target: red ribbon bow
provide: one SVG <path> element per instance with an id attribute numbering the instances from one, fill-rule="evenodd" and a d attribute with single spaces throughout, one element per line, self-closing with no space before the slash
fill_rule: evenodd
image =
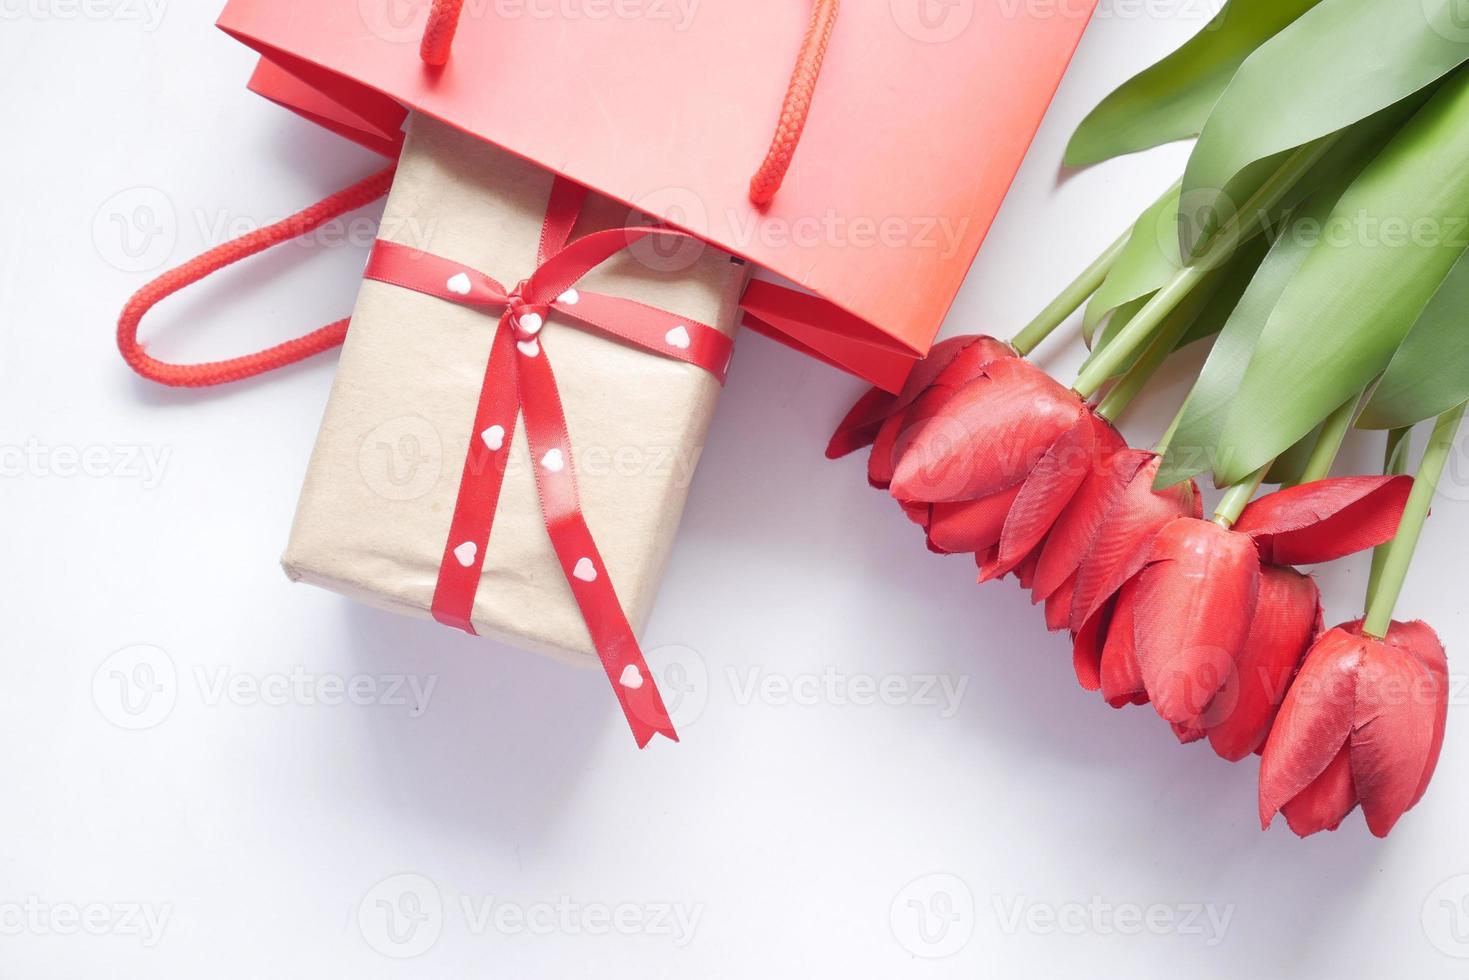
<path id="1" fill-rule="evenodd" d="M 732 340 L 716 329 L 631 300 L 573 288 L 582 277 L 609 258 L 646 237 L 689 238 L 687 234 L 662 227 L 632 227 L 595 232 L 568 243 L 586 195 L 585 189 L 558 177 L 553 186 L 539 245 L 538 269 L 510 291 L 486 274 L 437 256 L 383 240 L 376 241 L 364 277 L 499 315 L 432 607 L 436 620 L 474 634 L 471 618 L 516 422 L 523 413 L 544 520 L 553 546 L 607 674 L 640 748 L 660 732 L 676 742 L 678 737 L 583 516 L 572 463 L 572 446 L 554 376 L 538 337 L 549 315 L 609 334 L 644 350 L 703 368 L 723 383 L 732 351 Z"/>

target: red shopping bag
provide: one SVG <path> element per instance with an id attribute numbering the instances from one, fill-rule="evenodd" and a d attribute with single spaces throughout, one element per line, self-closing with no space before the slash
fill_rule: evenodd
<path id="1" fill-rule="evenodd" d="M 230 0 L 218 24 L 263 55 L 251 88 L 388 155 L 401 145 L 399 127 L 408 109 L 419 110 L 707 241 L 801 287 L 794 291 L 757 279 L 745 298 L 746 324 L 884 387 L 895 388 L 930 346 L 1004 197 L 1093 9 L 1095 0 L 1026 4 L 1013 0 L 855 0 L 818 2 L 832 20 L 817 90 L 783 185 L 768 205 L 752 204 L 749 186 L 779 126 L 789 124 L 790 95 L 807 79 L 790 77 L 803 47 L 812 5 L 777 0 Z M 461 4 L 441 68 L 420 57 L 431 17 Z"/>

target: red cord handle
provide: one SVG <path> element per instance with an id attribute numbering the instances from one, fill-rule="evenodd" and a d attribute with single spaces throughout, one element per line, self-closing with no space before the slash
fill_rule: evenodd
<path id="1" fill-rule="evenodd" d="M 216 362 L 187 365 L 171 364 L 149 356 L 138 341 L 137 332 L 143 316 L 163 299 L 219 270 L 272 247 L 307 235 L 328 221 L 382 198 L 390 189 L 395 167 L 390 167 L 283 220 L 216 247 L 145 285 L 127 303 L 118 322 L 117 343 L 123 358 L 136 373 L 160 384 L 176 387 L 207 387 L 240 380 L 294 363 L 342 344 L 350 321 L 342 319 L 307 334 L 259 352 Z"/>
<path id="2" fill-rule="evenodd" d="M 749 199 L 758 206 L 767 205 L 782 185 L 791 165 L 810 112 L 815 90 L 839 10 L 839 0 L 814 0 L 812 18 L 798 56 L 782 106 L 776 130 L 767 154 L 750 183 Z M 427 64 L 440 68 L 447 63 L 462 11 L 463 0 L 434 0 L 421 42 L 421 58 Z"/>
<path id="3" fill-rule="evenodd" d="M 420 52 L 422 60 L 427 64 L 436 67 L 441 67 L 447 63 L 454 38 L 460 18 L 463 0 L 434 0 L 422 40 Z"/>
<path id="4" fill-rule="evenodd" d="M 750 183 L 749 198 L 755 205 L 762 206 L 768 204 L 779 189 L 790 167 L 809 114 L 817 83 L 838 13 L 839 0 L 815 0 L 811 22 L 801 47 L 782 106 L 777 128 L 767 155 Z"/>

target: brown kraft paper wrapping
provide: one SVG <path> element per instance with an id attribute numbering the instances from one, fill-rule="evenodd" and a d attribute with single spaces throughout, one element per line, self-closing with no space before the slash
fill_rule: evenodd
<path id="1" fill-rule="evenodd" d="M 363 281 L 282 564 L 288 575 L 397 612 L 429 616 L 497 318 L 387 283 Z M 540 337 L 565 408 L 582 508 L 629 622 L 639 634 L 650 610 L 715 406 L 720 385 L 706 372 L 557 320 L 553 312 Z M 513 284 L 533 272 L 552 175 L 532 164 L 424 116 L 414 116 L 382 222 L 381 237 L 482 270 L 502 283 Z M 523 425 L 517 425 L 473 612 L 476 632 L 539 652 L 585 660 L 596 652 L 545 530 Z M 582 280 L 587 289 L 627 297 L 733 334 L 747 267 L 716 249 L 685 242 L 676 256 L 640 250 L 651 239 L 615 256 Z M 573 236 L 630 222 L 628 209 L 593 193 Z"/>

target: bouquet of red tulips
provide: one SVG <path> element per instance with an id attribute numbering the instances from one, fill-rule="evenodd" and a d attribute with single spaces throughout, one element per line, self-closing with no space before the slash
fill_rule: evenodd
<path id="1" fill-rule="evenodd" d="M 1070 633 L 1078 682 L 1116 707 L 1150 704 L 1182 742 L 1203 741 L 1229 762 L 1261 754 L 1261 825 L 1280 813 L 1298 835 L 1336 829 L 1359 803 L 1371 832 L 1383 837 L 1424 794 L 1442 746 L 1448 689 L 1444 648 L 1429 626 L 1392 617 L 1469 393 L 1469 335 L 1456 320 L 1469 288 L 1469 35 L 1453 18 L 1453 0 L 1231 0 L 1201 35 L 1109 96 L 1077 130 L 1067 162 L 1082 166 L 1182 137 L 1198 137 L 1184 177 L 1011 342 L 970 335 L 940 342 L 897 394 L 869 391 L 845 417 L 827 450 L 833 459 L 869 445 L 868 482 L 890 493 L 938 554 L 974 554 L 981 582 L 1013 575 L 1043 609 L 1048 628 Z M 1179 347 L 1212 338 L 1212 348 L 1195 384 L 1159 445 L 1132 449 L 1112 425 L 1161 364 Z M 1372 549 L 1373 564 L 1363 618 L 1325 631 L 1317 584 L 1299 569 Z M 1085 303 L 1082 332 L 1092 352 L 1069 388 L 1024 358 Z M 1387 431 L 1382 475 L 1328 476 L 1351 427 Z M 1412 428 L 1435 420 L 1414 477 L 1407 476 Z M 1209 472 L 1224 495 L 1207 518 L 1195 478 Z"/>

